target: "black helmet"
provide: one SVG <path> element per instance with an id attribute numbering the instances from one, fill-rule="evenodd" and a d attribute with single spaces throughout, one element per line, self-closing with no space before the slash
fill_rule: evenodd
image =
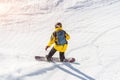
<path id="1" fill-rule="evenodd" d="M 62 27 L 62 23 L 58 22 L 57 24 L 56 22 L 55 28 L 56 28 L 58 24 L 61 28 Z"/>

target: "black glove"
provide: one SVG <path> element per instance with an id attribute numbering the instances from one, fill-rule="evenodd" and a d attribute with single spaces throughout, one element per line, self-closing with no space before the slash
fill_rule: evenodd
<path id="1" fill-rule="evenodd" d="M 46 50 L 50 47 L 48 46 L 46 46 L 45 50 L 48 51 Z"/>

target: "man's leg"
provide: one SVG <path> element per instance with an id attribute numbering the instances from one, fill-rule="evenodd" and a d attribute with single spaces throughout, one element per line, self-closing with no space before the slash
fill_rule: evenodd
<path id="1" fill-rule="evenodd" d="M 64 52 L 61 52 L 59 53 L 60 57 L 60 61 L 62 62 L 66 59 L 65 58 Z"/>
<path id="2" fill-rule="evenodd" d="M 53 61 L 51 59 L 54 54 L 55 54 L 56 50 L 53 48 L 55 47 L 53 47 L 47 56 L 46 56 L 48 61 Z"/>

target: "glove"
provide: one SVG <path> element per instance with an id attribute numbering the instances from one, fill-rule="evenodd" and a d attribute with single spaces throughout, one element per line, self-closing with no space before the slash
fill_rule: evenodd
<path id="1" fill-rule="evenodd" d="M 48 46 L 46 46 L 45 50 L 48 51 L 46 50 L 50 47 Z"/>

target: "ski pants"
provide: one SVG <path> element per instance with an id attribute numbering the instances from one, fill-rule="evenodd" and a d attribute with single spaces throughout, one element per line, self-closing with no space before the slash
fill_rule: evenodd
<path id="1" fill-rule="evenodd" d="M 55 53 L 57 50 L 53 47 L 49 53 L 48 56 L 48 58 L 52 58 L 52 57 Z M 60 61 L 63 62 L 65 58 L 64 52 L 59 52 Z"/>

